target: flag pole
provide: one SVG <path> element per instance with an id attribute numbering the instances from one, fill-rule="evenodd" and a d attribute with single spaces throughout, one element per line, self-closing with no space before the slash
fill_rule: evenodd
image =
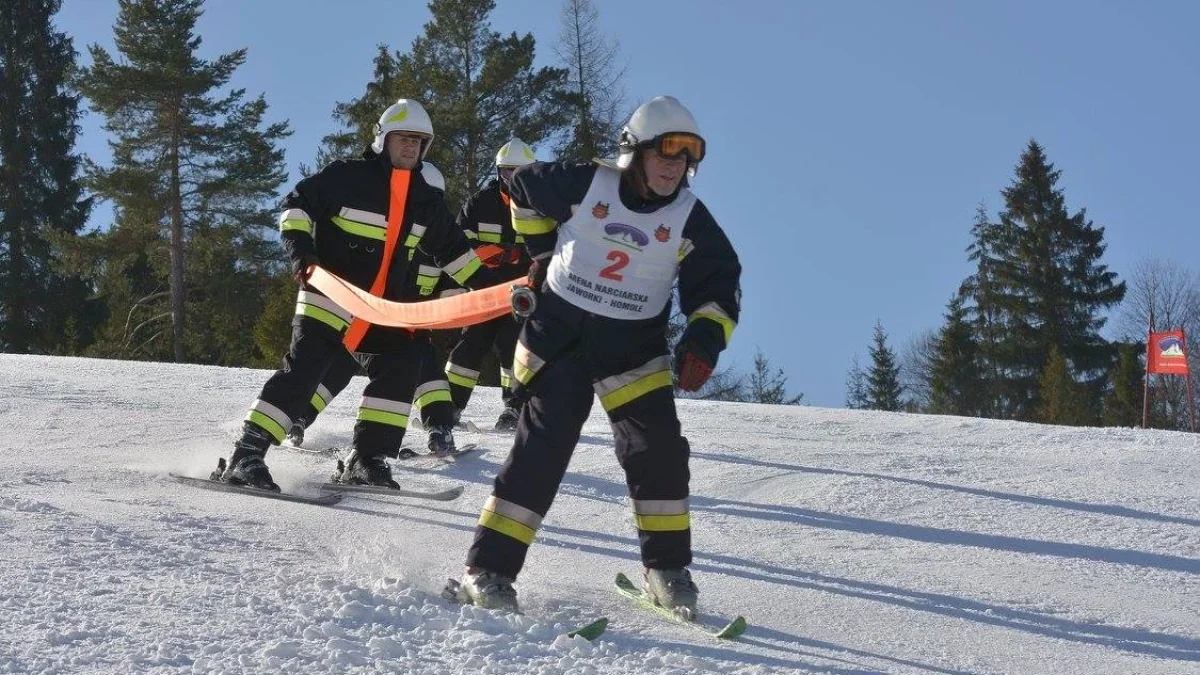
<path id="1" fill-rule="evenodd" d="M 1195 434 L 1196 430 L 1195 419 L 1196 415 L 1195 410 L 1195 401 L 1193 396 L 1192 381 L 1190 374 L 1190 365 L 1185 371 L 1184 375 L 1187 381 L 1187 394 L 1189 405 L 1189 416 L 1191 432 Z M 1181 333 L 1185 357 L 1185 365 L 1187 365 L 1186 361 L 1188 353 L 1186 339 L 1186 334 L 1181 328 Z"/>
<path id="2" fill-rule="evenodd" d="M 1151 355 L 1151 337 L 1153 330 L 1153 304 L 1152 302 L 1149 314 L 1146 342 L 1146 360 L 1144 374 L 1143 409 L 1142 429 L 1148 428 L 1148 416 L 1150 397 L 1150 388 L 1149 384 Z"/>

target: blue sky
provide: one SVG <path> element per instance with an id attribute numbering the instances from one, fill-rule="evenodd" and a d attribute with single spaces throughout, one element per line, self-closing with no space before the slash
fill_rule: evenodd
<path id="1" fill-rule="evenodd" d="M 715 2 L 708 0 L 596 0 L 606 32 L 619 41 L 628 69 L 625 92 L 636 101 L 670 93 L 692 108 L 710 147 L 693 187 L 728 233 L 744 263 L 742 322 L 722 363 L 749 369 L 756 346 L 787 374 L 789 387 L 815 406 L 842 406 L 845 375 L 856 352 L 864 363 L 873 325 L 880 319 L 898 351 L 916 334 L 940 326 L 945 305 L 970 268 L 963 253 L 976 206 L 982 199 L 994 216 L 1027 140 L 1036 138 L 1060 171 L 1069 209 L 1083 208 L 1107 233 L 1106 263 L 1125 279 L 1139 260 L 1152 255 L 1196 270 L 1200 241 L 1195 198 L 1200 190 L 1200 2 L 1027 1 Z M 428 19 L 425 3 L 412 0 L 208 0 L 198 30 L 203 58 L 248 46 L 248 60 L 233 81 L 252 95 L 265 92 L 273 119 L 288 119 L 295 133 L 286 144 L 293 180 L 300 162 L 312 163 L 320 137 L 334 129 L 332 106 L 362 94 L 377 44 L 406 49 Z M 500 0 L 491 20 L 495 31 L 534 34 L 541 65 L 552 65 L 559 23 L 557 0 Z M 55 24 L 72 35 L 86 63 L 86 45 L 98 42 L 111 50 L 116 1 L 66 0 Z M 79 149 L 102 160 L 107 154 L 100 116 L 87 116 Z"/>

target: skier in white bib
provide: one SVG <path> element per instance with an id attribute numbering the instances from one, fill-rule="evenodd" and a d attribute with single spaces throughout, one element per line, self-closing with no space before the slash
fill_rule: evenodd
<path id="1" fill-rule="evenodd" d="M 460 600 L 487 607 L 517 609 L 515 582 L 536 533 L 555 496 L 597 394 L 611 421 L 618 459 L 625 471 L 639 536 L 647 593 L 651 599 L 689 619 L 694 615 L 698 591 L 686 567 L 692 562 L 689 509 L 689 446 L 676 415 L 672 371 L 681 390 L 697 391 L 704 385 L 731 336 L 739 314 L 740 261 L 724 233 L 685 183 L 705 157 L 706 144 L 691 113 L 675 98 L 660 95 L 639 107 L 621 132 L 618 160 L 578 165 L 537 162 L 517 169 L 510 182 L 513 226 L 525 239 L 531 255 L 530 281 L 538 293 L 537 305 L 520 334 L 513 365 L 514 392 L 526 402 L 520 415 L 514 445 L 483 509 L 467 559 L 467 572 L 454 590 Z M 665 334 L 675 283 L 688 324 L 672 359 Z"/>

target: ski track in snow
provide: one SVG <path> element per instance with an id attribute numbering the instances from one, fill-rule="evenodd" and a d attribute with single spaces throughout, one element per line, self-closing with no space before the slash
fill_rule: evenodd
<path id="1" fill-rule="evenodd" d="M 691 450 L 694 570 L 708 624 L 743 613 L 751 626 L 740 641 L 718 641 L 635 608 L 611 588 L 617 570 L 636 577 L 639 563 L 625 487 L 602 410 L 596 404 L 561 491 L 532 549 L 518 586 L 525 616 L 450 605 L 437 596 L 447 576 L 459 576 L 480 508 L 512 441 L 508 434 L 459 432 L 460 442 L 480 441 L 486 452 L 456 465 L 395 469 L 405 486 L 428 488 L 464 482 L 467 494 L 447 504 L 357 495 L 325 508 L 198 490 L 172 482 L 167 471 L 204 477 L 227 452 L 268 371 L 0 354 L 0 626 L 0 673 L 614 673 L 1034 674 L 1196 674 L 1200 668 L 1200 447 L 1195 435 L 1156 431 L 1058 427 L 962 418 L 690 401 L 678 405 Z M 332 470 L 330 458 L 276 449 L 267 458 L 284 489 L 307 491 Z M 358 377 L 309 431 L 309 447 L 345 445 L 364 381 Z M 496 390 L 479 388 L 466 415 L 487 430 L 501 409 Z M 595 644 L 563 633 L 602 614 L 613 620 Z"/>

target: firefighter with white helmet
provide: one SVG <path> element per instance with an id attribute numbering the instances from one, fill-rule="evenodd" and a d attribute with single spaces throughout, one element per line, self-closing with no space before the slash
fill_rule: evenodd
<path id="1" fill-rule="evenodd" d="M 519 278 L 528 272 L 530 261 L 524 246 L 524 238 L 512 228 L 508 182 L 516 169 L 537 161 L 533 149 L 519 138 L 512 138 L 497 151 L 495 158 L 497 177 L 469 199 L 458 215 L 458 224 L 472 241 L 485 264 L 491 266 L 502 280 Z M 501 392 L 504 408 L 495 424 L 495 429 L 511 431 L 516 428 L 520 405 L 512 390 L 512 371 L 514 351 L 521 324 L 510 317 L 500 317 L 489 322 L 464 328 L 458 342 L 451 350 L 445 369 L 455 407 L 460 413 L 467 405 L 481 374 L 480 369 L 488 352 L 494 349 L 499 361 Z"/>
<path id="2" fill-rule="evenodd" d="M 352 451 L 334 480 L 360 484 L 396 486 L 384 457 L 398 452 L 404 434 L 418 370 L 420 341 L 429 338 L 402 329 L 372 325 L 357 319 L 305 282 L 316 264 L 376 296 L 391 300 L 417 299 L 411 259 L 419 251 L 432 257 L 445 271 L 465 286 L 488 285 L 493 280 L 455 223 L 440 191 L 428 185 L 421 172 L 421 162 L 435 136 L 430 119 L 420 102 L 402 98 L 381 113 L 372 144 L 360 158 L 335 161 L 300 182 L 285 199 L 280 220 L 281 239 L 290 256 L 293 273 L 301 288 L 294 317 L 292 344 L 281 368 L 268 380 L 248 414 L 230 461 L 218 478 L 229 483 L 278 492 L 264 459 L 268 448 L 283 441 L 297 417 L 303 416 L 328 369 L 349 351 L 368 377 L 355 427 Z"/>
<path id="3" fill-rule="evenodd" d="M 524 402 L 511 452 L 483 508 L 461 581 L 452 582 L 446 591 L 465 601 L 488 607 L 517 608 L 515 582 L 536 533 L 553 500 L 596 395 L 608 415 L 631 496 L 649 598 L 687 618 L 694 616 L 698 591 L 687 569 L 692 561 L 689 496 L 688 446 L 675 411 L 673 383 L 688 392 L 702 388 L 730 339 L 740 311 L 740 264 L 730 241 L 686 183 L 706 156 L 706 142 L 692 114 L 677 99 L 662 95 L 639 106 L 621 132 L 617 160 L 581 165 L 536 162 L 516 170 L 509 183 L 514 229 L 524 236 L 534 260 L 529 276 L 540 297 L 520 334 L 513 366 L 514 388 Z M 672 358 L 665 335 L 675 286 L 688 323 Z"/>

